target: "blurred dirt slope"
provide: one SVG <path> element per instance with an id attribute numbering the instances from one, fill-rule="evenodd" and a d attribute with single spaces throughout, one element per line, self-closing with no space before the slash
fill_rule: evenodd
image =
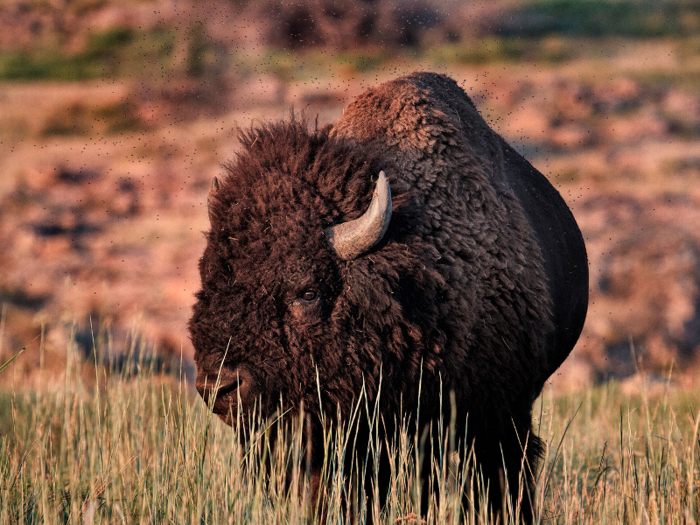
<path id="1" fill-rule="evenodd" d="M 681 2 L 639 3 L 635 11 L 607 14 L 627 17 L 615 28 L 597 19 L 600 9 L 620 9 L 619 3 L 553 1 L 548 3 L 507 1 L 462 3 L 449 1 L 273 2 L 213 2 L 203 6 L 167 1 L 117 3 L 100 0 L 66 2 L 4 2 L 0 12 L 0 363 L 29 343 L 12 376 L 30 385 L 39 364 L 59 379 L 71 336 L 87 356 L 96 340 L 109 358 L 123 355 L 137 339 L 155 346 L 163 359 L 192 356 L 186 326 L 198 282 L 197 261 L 202 250 L 209 182 L 236 150 L 235 128 L 260 120 L 283 118 L 292 107 L 322 124 L 333 121 L 351 99 L 370 86 L 417 69 L 442 71 L 454 77 L 475 100 L 485 118 L 553 181 L 571 207 L 587 240 L 591 273 L 591 305 L 582 340 L 553 381 L 563 389 L 609 378 L 630 379 L 640 367 L 662 379 L 674 367 L 674 379 L 692 385 L 699 370 L 700 322 L 700 9 Z"/>

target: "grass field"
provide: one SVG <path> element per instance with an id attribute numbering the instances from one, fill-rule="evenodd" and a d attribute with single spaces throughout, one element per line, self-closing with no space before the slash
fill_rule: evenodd
<path id="1" fill-rule="evenodd" d="M 271 446 L 268 429 L 275 422 L 259 422 L 246 431 L 237 432 L 219 422 L 185 382 L 172 375 L 154 374 L 145 353 L 121 374 L 83 360 L 76 350 L 68 352 L 65 385 L 42 391 L 27 391 L 13 382 L 12 364 L 1 372 L 3 389 L 0 399 L 0 523 L 300 523 L 317 522 L 310 509 L 308 487 L 300 473 L 304 460 L 302 433 L 292 430 L 284 433 L 277 446 Z M 581 393 L 555 396 L 548 388 L 534 406 L 535 427 L 548 447 L 537 478 L 536 506 L 539 523 L 694 523 L 698 516 L 698 455 L 700 392 L 671 390 L 662 384 L 648 390 L 643 381 L 639 394 L 624 394 L 616 383 L 590 388 Z M 342 431 L 328 434 L 324 492 L 332 503 L 323 523 L 364 523 L 368 512 L 375 516 L 375 523 L 416 523 L 418 492 L 415 471 L 416 450 L 425 448 L 402 435 L 396 446 L 388 445 L 394 461 L 392 483 L 386 507 L 366 506 L 367 500 L 343 484 L 342 457 L 351 445 Z M 460 487 L 469 472 L 471 461 L 448 454 L 436 465 L 440 486 L 424 519 L 428 523 L 459 523 Z M 285 490 L 285 472 L 292 472 L 290 486 Z M 467 523 L 478 519 L 466 509 Z M 350 513 L 339 503 L 345 498 L 349 503 Z"/>
<path id="2" fill-rule="evenodd" d="M 537 475 L 536 512 L 538 523 L 695 523 L 699 521 L 700 392 L 672 386 L 697 384 L 698 359 L 685 359 L 695 375 L 660 378 L 670 363 L 682 368 L 681 342 L 698 351 L 692 330 L 697 303 L 700 189 L 700 4 L 677 0 L 475 0 L 476 14 L 451 0 L 428 0 L 425 5 L 448 13 L 438 26 L 420 30 L 416 43 L 387 42 L 377 29 L 360 47 L 330 39 L 344 24 L 332 22 L 326 44 L 286 48 L 274 38 L 268 9 L 252 10 L 256 2 L 225 0 L 151 17 L 157 6 L 185 7 L 182 3 L 147 0 L 74 0 L 70 2 L 0 1 L 0 245 L 0 307 L 0 525 L 7 523 L 261 523 L 265 524 L 324 523 L 419 523 L 416 458 L 429 444 L 417 444 L 403 435 L 391 449 L 395 475 L 384 509 L 357 494 L 371 493 L 374 487 L 346 487 L 342 459 L 351 445 L 342 431 L 328 435 L 325 489 L 331 507 L 323 520 L 314 515 L 304 471 L 303 437 L 291 429 L 275 447 L 266 421 L 240 434 L 213 417 L 190 384 L 192 349 L 185 330 L 196 288 L 210 180 L 238 148 L 233 127 L 285 117 L 292 106 L 325 124 L 336 119 L 348 102 L 369 87 L 421 68 L 450 74 L 466 89 L 490 124 L 550 179 L 566 199 L 587 239 L 592 283 L 588 322 L 580 343 L 554 383 L 571 391 L 611 376 L 621 379 L 565 394 L 549 385 L 534 407 L 535 426 L 547 449 Z M 473 463 L 450 454 L 435 465 L 440 483 L 424 523 L 461 523 L 460 488 Z M 131 351 L 116 372 L 100 364 L 113 336 L 91 334 L 91 319 L 99 319 L 114 335 L 114 352 Z M 134 316 L 149 319 L 143 335 L 158 344 L 160 358 L 126 336 Z M 234 5 L 251 7 L 251 17 L 233 34 L 228 14 Z M 186 374 L 169 360 L 167 374 L 158 371 L 184 344 Z M 26 344 L 26 351 L 7 368 L 1 364 Z M 650 376 L 634 371 L 642 356 Z M 381 0 L 355 5 L 419 3 Z M 640 359 L 628 359 L 632 339 Z M 298 0 L 308 6 L 335 3 Z M 467 523 L 479 520 L 465 509 Z M 645 342 L 659 343 L 655 354 Z"/>

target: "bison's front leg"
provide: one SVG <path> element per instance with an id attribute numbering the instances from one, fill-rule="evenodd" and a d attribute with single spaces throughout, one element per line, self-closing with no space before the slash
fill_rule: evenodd
<path id="1" fill-rule="evenodd" d="M 519 424 L 513 420 L 510 432 L 504 432 L 501 439 L 475 446 L 476 457 L 488 492 L 488 502 L 492 513 L 499 517 L 497 521 L 501 523 L 508 521 L 503 519 L 503 513 L 512 513 L 513 519 L 526 524 L 533 523 L 535 496 L 535 475 L 542 450 L 541 442 L 534 433 L 529 418 L 526 424 Z"/>

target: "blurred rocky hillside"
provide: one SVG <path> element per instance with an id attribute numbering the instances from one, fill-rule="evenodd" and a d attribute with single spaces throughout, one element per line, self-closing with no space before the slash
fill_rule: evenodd
<path id="1" fill-rule="evenodd" d="M 581 341 L 553 381 L 563 389 L 610 378 L 627 381 L 641 369 L 656 377 L 693 385 L 700 367 L 700 6 L 682 1 L 616 2 L 603 0 L 491 1 L 416 0 L 249 2 L 242 0 L 183 4 L 175 1 L 7 0 L 0 9 L 0 363 L 26 346 L 7 378 L 30 385 L 42 375 L 60 379 L 69 343 L 91 358 L 96 345 L 103 359 L 119 360 L 141 346 L 155 346 L 163 363 L 188 361 L 193 351 L 185 327 L 198 283 L 197 264 L 206 227 L 206 196 L 211 178 L 236 151 L 235 128 L 255 121 L 284 118 L 291 107 L 322 124 L 334 121 L 353 97 L 372 85 L 418 69 L 440 71 L 453 76 L 474 100 L 485 118 L 554 183 L 570 205 L 587 239 L 591 276 L 591 305 Z"/>

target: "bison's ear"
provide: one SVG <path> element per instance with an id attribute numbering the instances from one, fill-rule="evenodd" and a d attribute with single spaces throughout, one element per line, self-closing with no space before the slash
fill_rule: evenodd
<path id="1" fill-rule="evenodd" d="M 384 172 L 381 171 L 378 178 L 372 200 L 366 212 L 357 219 L 326 228 L 325 233 L 328 241 L 340 258 L 344 260 L 352 260 L 364 253 L 380 242 L 387 230 L 390 222 L 392 209 L 390 188 Z"/>
<path id="2" fill-rule="evenodd" d="M 212 199 L 216 194 L 219 190 L 219 184 L 218 180 L 215 175 L 212 180 L 207 200 L 207 206 L 209 219 L 211 224 L 213 218 L 212 215 Z"/>

